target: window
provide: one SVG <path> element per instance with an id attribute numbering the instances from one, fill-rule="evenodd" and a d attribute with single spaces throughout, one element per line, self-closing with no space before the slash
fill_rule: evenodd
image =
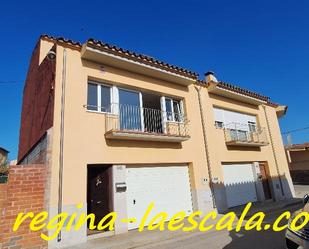
<path id="1" fill-rule="evenodd" d="M 218 128 L 223 128 L 237 130 L 239 131 L 256 132 L 257 128 L 256 121 L 257 120 L 255 115 L 252 115 L 234 111 L 223 109 L 218 107 L 214 107 L 215 125 Z M 244 132 L 241 133 L 244 134 Z"/>
<path id="2" fill-rule="evenodd" d="M 181 104 L 181 101 L 177 100 L 169 99 L 171 98 L 166 98 L 165 101 L 166 108 L 167 120 L 169 121 L 182 122 L 183 120 L 183 116 Z"/>
<path id="3" fill-rule="evenodd" d="M 88 87 L 87 104 L 87 109 L 90 110 L 97 110 L 97 95 L 98 97 L 97 90 L 97 86 L 96 84 L 88 83 Z"/>
<path id="4" fill-rule="evenodd" d="M 111 112 L 111 87 L 109 86 L 98 84 L 94 82 L 88 82 L 87 104 L 87 110 L 102 112 Z"/>
<path id="5" fill-rule="evenodd" d="M 111 112 L 111 87 L 102 85 L 98 85 L 101 90 L 101 97 L 100 95 L 101 103 L 101 112 Z"/>
<path id="6" fill-rule="evenodd" d="M 248 121 L 248 127 L 250 132 L 256 132 L 256 124 L 257 123 L 253 122 Z"/>
<path id="7" fill-rule="evenodd" d="M 224 128 L 224 123 L 220 121 L 215 121 L 215 127 L 220 129 Z"/>
<path id="8" fill-rule="evenodd" d="M 138 92 L 125 89 L 119 89 L 119 102 L 120 104 L 119 109 L 120 129 L 123 130 L 136 130 L 141 131 L 142 129 L 142 115 L 140 101 L 140 93 Z"/>

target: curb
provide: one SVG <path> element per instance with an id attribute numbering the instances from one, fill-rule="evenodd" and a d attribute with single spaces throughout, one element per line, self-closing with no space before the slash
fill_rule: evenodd
<path id="1" fill-rule="evenodd" d="M 303 201 L 301 200 L 296 201 L 291 203 L 289 203 L 282 207 L 288 207 L 296 205 L 303 203 Z"/>

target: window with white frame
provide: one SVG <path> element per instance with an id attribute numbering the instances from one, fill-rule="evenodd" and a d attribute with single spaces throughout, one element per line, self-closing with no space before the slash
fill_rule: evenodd
<path id="1" fill-rule="evenodd" d="M 182 102 L 179 100 L 177 100 L 169 98 L 165 98 L 165 105 L 166 111 L 167 121 L 181 122 L 183 121 L 183 117 Z"/>
<path id="2" fill-rule="evenodd" d="M 101 84 L 96 82 L 90 81 L 88 81 L 87 102 L 87 110 L 94 111 L 111 113 L 111 102 L 112 90 L 111 86 Z"/>
<path id="3" fill-rule="evenodd" d="M 215 121 L 215 127 L 219 129 L 223 129 L 224 127 L 224 123 L 221 121 Z"/>
<path id="4" fill-rule="evenodd" d="M 249 121 L 248 122 L 248 127 L 250 132 L 256 132 L 257 129 L 256 124 L 255 122 Z"/>
<path id="5" fill-rule="evenodd" d="M 238 130 L 254 132 L 255 131 L 257 127 L 256 122 L 257 124 L 257 119 L 255 115 L 252 115 L 234 111 L 229 110 L 217 107 L 214 107 L 215 125 L 217 128 L 221 128 L 222 124 L 224 128 Z"/>

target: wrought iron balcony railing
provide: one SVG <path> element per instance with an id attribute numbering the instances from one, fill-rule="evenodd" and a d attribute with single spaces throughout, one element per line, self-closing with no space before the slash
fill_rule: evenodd
<path id="1" fill-rule="evenodd" d="M 147 140 L 177 141 L 175 142 L 189 140 L 189 122 L 186 117 L 186 116 L 180 113 L 165 112 L 157 109 L 146 108 L 137 106 L 117 104 L 118 105 L 111 105 L 110 112 L 106 114 L 106 136 L 109 138 L 123 138 L 126 136 L 131 139 Z"/>
<path id="2" fill-rule="evenodd" d="M 252 146 L 263 146 L 268 145 L 268 141 L 266 133 L 266 129 L 252 124 L 228 123 L 230 124 L 225 125 L 224 128 L 225 140 L 227 145 Z"/>

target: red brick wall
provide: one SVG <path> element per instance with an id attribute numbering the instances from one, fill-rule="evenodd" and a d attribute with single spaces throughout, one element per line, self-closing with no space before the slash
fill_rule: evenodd
<path id="1" fill-rule="evenodd" d="M 47 196 L 46 186 L 47 182 L 47 169 L 46 165 L 41 165 L 27 165 L 23 166 L 19 165 L 14 166 L 10 166 L 9 178 L 7 184 L 0 184 L 1 197 L 0 202 L 0 211 L 1 209 L 0 218 L 1 221 L 0 226 L 0 249 L 40 249 L 47 248 L 47 242 L 41 239 L 40 236 L 41 231 L 37 232 L 33 232 L 29 230 L 29 219 L 24 222 L 16 232 L 12 232 L 13 225 L 19 212 L 34 212 L 34 214 L 46 210 Z"/>
<path id="2" fill-rule="evenodd" d="M 24 88 L 20 130 L 19 143 L 18 162 L 23 158 L 53 124 L 54 91 L 53 90 L 55 86 L 55 72 L 56 64 L 55 60 L 51 61 L 47 57 L 39 64 L 40 40 L 36 46 L 32 54 Z"/>
<path id="3" fill-rule="evenodd" d="M 3 208 L 6 202 L 7 198 L 7 185 L 6 183 L 4 184 L 0 184 L 0 215 L 4 212 Z"/>

